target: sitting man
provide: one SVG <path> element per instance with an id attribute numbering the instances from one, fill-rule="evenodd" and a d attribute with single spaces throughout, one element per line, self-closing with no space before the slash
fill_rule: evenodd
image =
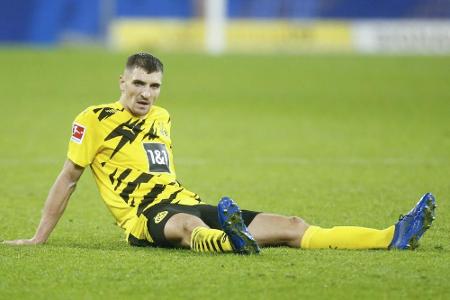
<path id="1" fill-rule="evenodd" d="M 234 201 L 227 197 L 222 198 L 217 206 L 208 205 L 201 201 L 199 196 L 182 186 L 176 178 L 170 133 L 171 120 L 167 110 L 154 105 L 160 93 L 163 75 L 163 65 L 159 59 L 147 53 L 138 53 L 129 57 L 124 71 L 120 78 L 121 97 L 117 102 L 89 107 L 78 115 L 73 123 L 72 134 L 69 144 L 68 157 L 47 198 L 40 223 L 32 239 L 23 239 L 3 242 L 14 245 L 40 244 L 46 242 L 63 213 L 76 184 L 86 167 L 90 166 L 103 199 L 119 226 L 125 230 L 128 242 L 135 246 L 180 247 L 202 252 L 232 252 L 244 254 L 258 254 L 262 246 L 282 245 L 297 248 L 368 249 L 416 249 L 419 240 L 434 220 L 435 198 L 429 193 L 425 194 L 411 211 L 400 219 L 396 224 L 382 230 L 350 226 L 340 226 L 327 229 L 309 225 L 298 217 L 289 217 L 240 209 Z"/>

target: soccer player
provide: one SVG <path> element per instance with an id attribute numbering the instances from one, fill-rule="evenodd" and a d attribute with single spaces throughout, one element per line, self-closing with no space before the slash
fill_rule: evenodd
<path id="1" fill-rule="evenodd" d="M 34 236 L 30 239 L 22 239 L 3 242 L 14 245 L 24 245 L 45 243 L 62 215 L 81 175 L 86 167 L 90 167 L 95 178 L 101 196 L 120 227 L 124 229 L 128 243 L 135 246 L 180 247 L 200 252 L 232 252 L 244 254 L 260 253 L 260 246 L 282 245 L 297 248 L 370 249 L 416 249 L 419 240 L 434 220 L 435 198 L 429 193 L 425 194 L 407 215 L 401 217 L 396 224 L 381 230 L 350 226 L 339 226 L 327 229 L 309 225 L 299 217 L 291 217 L 240 209 L 234 201 L 227 197 L 222 198 L 216 206 L 205 204 L 198 195 L 185 188 L 177 179 L 175 171 L 171 137 L 171 121 L 168 111 L 154 104 L 160 93 L 163 76 L 163 65 L 159 59 L 147 53 L 138 53 L 129 57 L 123 73 L 120 77 L 120 98 L 117 102 L 89 107 L 79 114 L 74 121 L 66 161 L 47 197 L 41 219 Z"/>

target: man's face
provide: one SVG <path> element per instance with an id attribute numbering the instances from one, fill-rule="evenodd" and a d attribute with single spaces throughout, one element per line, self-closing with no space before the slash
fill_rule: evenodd
<path id="1" fill-rule="evenodd" d="M 130 70 L 126 69 L 120 79 L 121 96 L 120 101 L 124 107 L 134 115 L 139 117 L 146 115 L 159 96 L 162 82 L 162 73 L 158 72 L 148 73 L 144 70 L 138 67 Z"/>

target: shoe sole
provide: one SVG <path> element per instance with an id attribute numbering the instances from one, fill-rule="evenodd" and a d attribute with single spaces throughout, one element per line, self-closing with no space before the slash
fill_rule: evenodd
<path id="1" fill-rule="evenodd" d="M 245 246 L 236 253 L 243 254 L 259 254 L 260 250 L 256 242 L 250 234 L 246 232 L 246 231 L 242 225 L 242 219 L 240 211 L 234 211 L 228 216 L 225 228 L 225 232 L 229 235 L 234 235 L 240 237 L 244 242 Z M 223 213 L 228 214 L 228 209 L 225 209 Z"/>
<path id="2" fill-rule="evenodd" d="M 409 241 L 408 245 L 406 249 L 414 250 L 415 249 L 419 246 L 419 240 L 424 233 L 431 227 L 432 223 L 435 219 L 435 210 L 437 206 L 438 205 L 434 204 L 431 197 L 430 196 L 427 200 L 426 205 L 424 208 L 425 211 L 423 224 L 421 229 L 417 234 L 412 236 L 412 237 Z"/>

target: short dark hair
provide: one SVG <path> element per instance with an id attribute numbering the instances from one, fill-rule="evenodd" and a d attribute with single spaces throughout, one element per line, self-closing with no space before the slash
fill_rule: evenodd
<path id="1" fill-rule="evenodd" d="M 132 69 L 136 67 L 138 67 L 144 69 L 148 73 L 159 72 L 163 73 L 163 65 L 161 61 L 156 57 L 148 53 L 142 52 L 141 53 L 137 53 L 130 56 L 127 61 L 126 66 L 127 69 Z"/>

